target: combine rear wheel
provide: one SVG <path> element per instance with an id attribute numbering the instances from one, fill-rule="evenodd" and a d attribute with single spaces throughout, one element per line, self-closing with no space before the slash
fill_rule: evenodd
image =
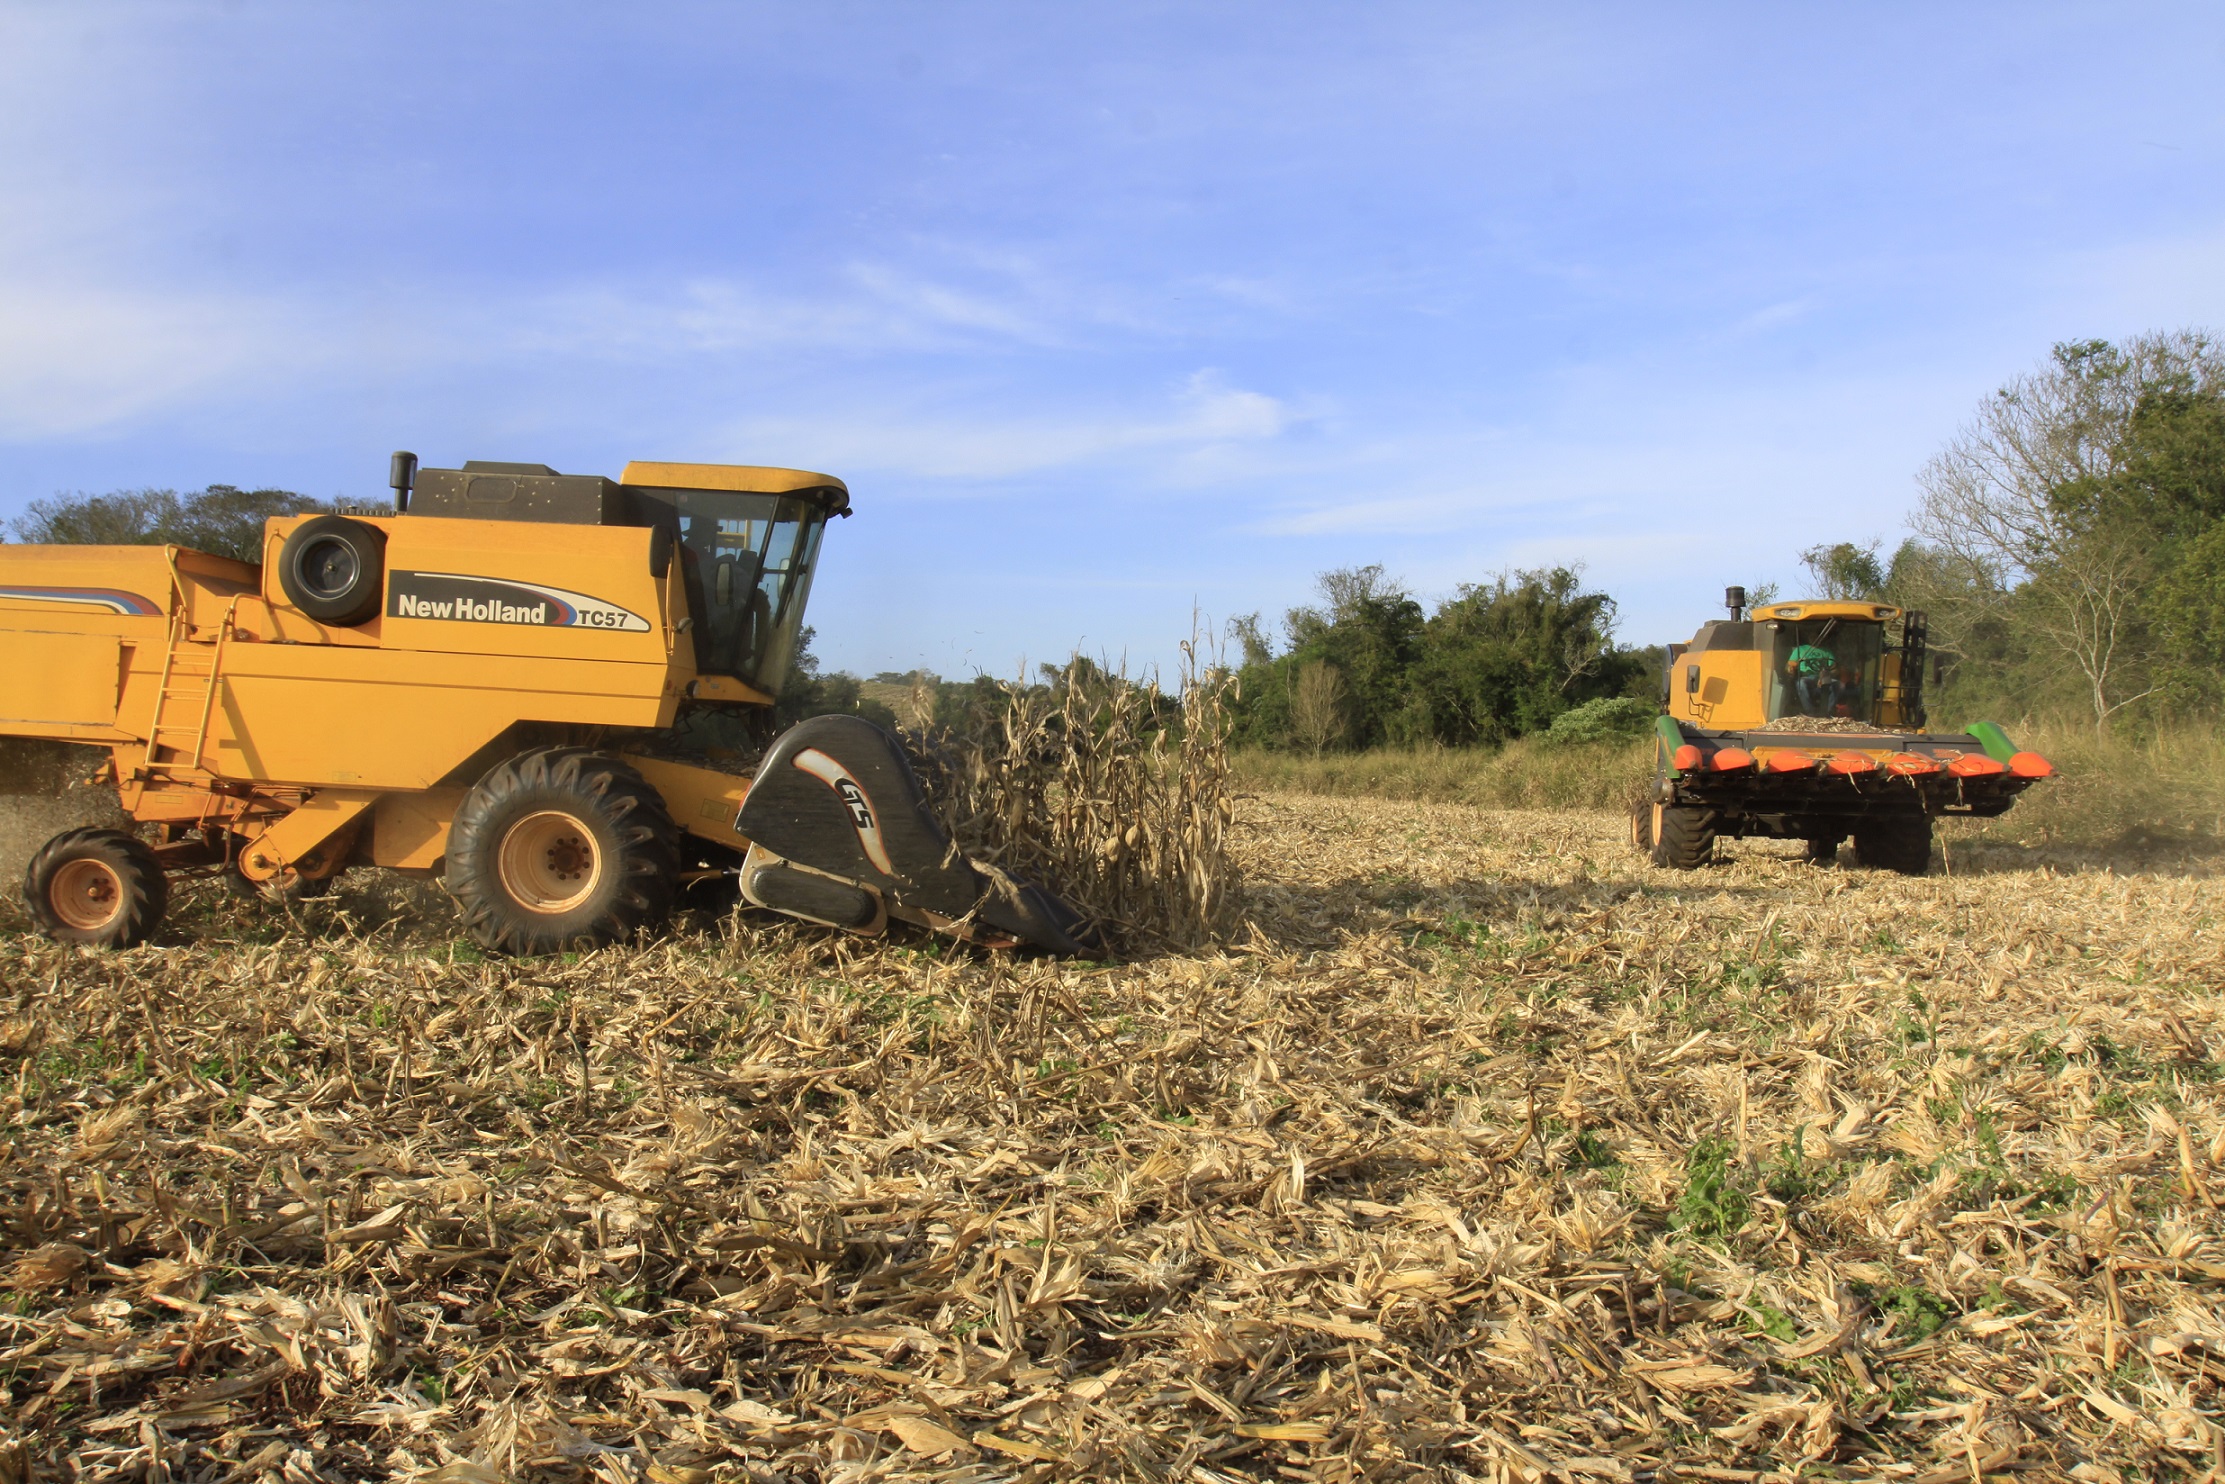
<path id="1" fill-rule="evenodd" d="M 1854 834 L 1854 844 L 1862 865 L 1912 876 L 1922 876 L 1928 873 L 1933 840 L 1932 821 L 1927 815 L 1865 822 Z"/>
<path id="2" fill-rule="evenodd" d="M 24 896 L 34 918 L 47 935 L 57 940 L 114 948 L 131 947 L 145 942 L 159 923 L 167 907 L 167 882 L 161 865 L 149 847 L 135 837 L 113 830 L 81 827 L 54 837 L 34 856 L 26 872 Z"/>
<path id="3" fill-rule="evenodd" d="M 1716 835 L 1716 816 L 1713 810 L 1686 805 L 1656 806 L 1654 813 L 1652 859 L 1656 865 L 1681 870 L 1697 869 L 1712 862 Z"/>
<path id="4" fill-rule="evenodd" d="M 1838 836 L 1806 837 L 1804 841 L 1804 860 L 1814 864 L 1830 864 L 1836 860 L 1843 838 Z"/>
<path id="5" fill-rule="evenodd" d="M 549 953 L 576 944 L 620 940 L 660 924 L 671 910 L 677 864 L 677 831 L 656 791 L 624 762 L 582 749 L 557 748 L 523 754 L 496 767 L 468 794 L 456 815 L 448 846 L 446 876 L 473 939 L 487 949 L 514 954 Z"/>

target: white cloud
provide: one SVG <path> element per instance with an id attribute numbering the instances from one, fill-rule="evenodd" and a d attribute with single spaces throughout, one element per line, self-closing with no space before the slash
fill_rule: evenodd
<path id="1" fill-rule="evenodd" d="M 328 317 L 270 298 L 224 293 L 171 294 L 18 280 L 0 287 L 0 436 L 27 440 L 73 436 L 203 401 L 233 398 L 331 365 L 339 356 Z"/>
<path id="2" fill-rule="evenodd" d="M 1803 296 L 1769 305 L 1744 316 L 1731 325 L 1727 333 L 1732 337 L 1761 334 L 1796 323 L 1806 318 L 1815 310 L 1818 302 L 1814 296 Z"/>
<path id="3" fill-rule="evenodd" d="M 1147 453 L 1166 458 L 1194 458 L 1224 447 L 1268 442 L 1280 437 L 1296 419 L 1291 407 L 1271 395 L 1230 385 L 1221 373 L 1207 367 L 1189 375 L 1160 408 L 1123 417 L 1074 418 L 908 417 L 899 412 L 826 418 L 766 417 L 740 421 L 719 439 L 736 454 L 776 447 L 820 449 L 824 461 L 852 471 L 890 473 L 932 480 L 998 480 Z"/>
<path id="4" fill-rule="evenodd" d="M 727 362 L 706 376 L 731 378 L 735 366 L 765 370 L 774 356 L 811 361 L 1048 345 L 1059 333 L 1047 320 L 983 294 L 952 289 L 897 270 L 861 265 L 850 270 L 848 293 L 780 295 L 734 279 L 698 279 L 667 289 L 592 283 L 491 292 L 455 283 L 333 294 L 281 289 L 118 286 L 45 269 L 0 267 L 0 437 L 66 437 L 198 409 L 244 409 L 273 396 L 372 380 L 392 387 L 473 366 L 496 400 L 512 381 L 500 369 L 589 371 L 606 363 L 676 374 L 709 357 Z M 1212 384 L 1208 376 L 1185 394 L 1196 436 L 1250 437 L 1278 425 L 1274 399 Z"/>

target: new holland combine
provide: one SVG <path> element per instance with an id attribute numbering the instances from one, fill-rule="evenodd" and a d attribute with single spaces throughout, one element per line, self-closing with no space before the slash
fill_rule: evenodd
<path id="1" fill-rule="evenodd" d="M 653 930 L 686 882 L 730 875 L 754 905 L 854 933 L 878 934 L 892 917 L 993 945 L 1085 952 L 1093 939 L 1078 914 L 1039 888 L 962 857 L 930 811 L 898 740 L 858 717 L 817 717 L 770 738 L 772 705 L 795 652 L 827 522 L 851 510 L 842 480 L 794 469 L 633 462 L 617 481 L 517 463 L 418 470 L 414 455 L 394 456 L 392 512 L 290 516 L 268 521 L 259 566 L 171 546 L 0 546 L 0 733 L 91 744 L 107 750 L 101 773 L 143 833 L 74 829 L 45 844 L 26 873 L 29 909 L 54 938 L 113 947 L 144 942 L 163 917 L 170 872 L 233 873 L 266 889 L 315 893 L 352 865 L 442 876 L 477 943 L 502 952 L 534 953 Z"/>
<path id="2" fill-rule="evenodd" d="M 2002 815 L 2025 788 L 2054 772 L 2044 757 L 2017 749 L 1998 725 L 1980 722 L 1961 734 L 1928 732 L 1923 697 L 1926 633 L 1924 615 L 1884 604 L 1837 601 L 1780 602 L 1746 611 L 1746 592 L 1734 586 L 1725 593 L 1730 618 L 1705 623 L 1689 643 L 1669 646 L 1665 712 L 1657 720 L 1656 771 L 1650 797 L 1633 809 L 1633 842 L 1662 866 L 1689 870 L 1710 862 L 1718 837 L 1802 839 L 1810 860 L 1830 861 L 1850 838 L 1861 864 L 1918 876 L 1929 870 L 1935 817 Z"/>

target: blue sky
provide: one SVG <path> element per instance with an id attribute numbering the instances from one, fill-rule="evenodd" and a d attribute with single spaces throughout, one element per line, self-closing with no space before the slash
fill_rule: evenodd
<path id="1" fill-rule="evenodd" d="M 844 475 L 859 513 L 832 533 L 812 604 L 822 658 L 853 670 L 1012 668 L 1071 649 L 1165 662 L 1192 621 L 1303 602 L 1318 569 L 1379 561 L 1429 599 L 1509 566 L 1577 561 L 1621 602 L 1626 640 L 1684 637 L 1731 581 L 1797 583 L 1796 551 L 1821 539 L 1895 537 L 1921 465 L 1988 391 L 2066 338 L 2225 323 L 2225 7 L 2185 6 L 780 5 L 106 4 L 0 4 L 0 518 L 57 491 L 233 483 L 372 497 L 399 446 L 436 465 L 493 457 L 613 474 L 629 458 L 783 463 Z"/>

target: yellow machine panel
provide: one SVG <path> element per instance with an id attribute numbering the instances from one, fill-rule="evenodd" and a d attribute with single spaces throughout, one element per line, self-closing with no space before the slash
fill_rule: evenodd
<path id="1" fill-rule="evenodd" d="M 415 520 L 387 521 L 387 591 L 378 635 L 387 649 L 617 661 L 665 667 L 673 651 L 670 635 L 677 579 L 666 540 L 661 573 L 652 569 L 654 550 L 662 533 L 647 529 L 533 525 L 459 519 Z"/>
<path id="2" fill-rule="evenodd" d="M 696 765 L 638 754 L 627 754 L 627 761 L 658 790 L 676 824 L 688 833 L 721 845 L 745 849 L 749 841 L 734 826 L 750 784 L 748 778 Z"/>
<path id="3" fill-rule="evenodd" d="M 224 776 L 280 783 L 328 783 L 352 787 L 425 789 L 438 781 L 517 721 L 545 720 L 599 726 L 652 727 L 668 724 L 678 699 L 666 693 L 663 667 L 470 656 L 405 657 L 406 652 L 359 649 L 301 655 L 292 646 L 235 646 L 222 676 L 206 761 Z"/>
<path id="4" fill-rule="evenodd" d="M 121 686 L 123 646 L 117 636 L 0 629 L 0 721 L 107 727 L 115 722 Z"/>
<path id="5" fill-rule="evenodd" d="M 1763 713 L 1763 656 L 1754 650 L 1706 652 L 1686 655 L 1678 664 L 1670 685 L 1670 715 L 1700 726 L 1720 729 L 1758 726 L 1766 719 Z"/>

